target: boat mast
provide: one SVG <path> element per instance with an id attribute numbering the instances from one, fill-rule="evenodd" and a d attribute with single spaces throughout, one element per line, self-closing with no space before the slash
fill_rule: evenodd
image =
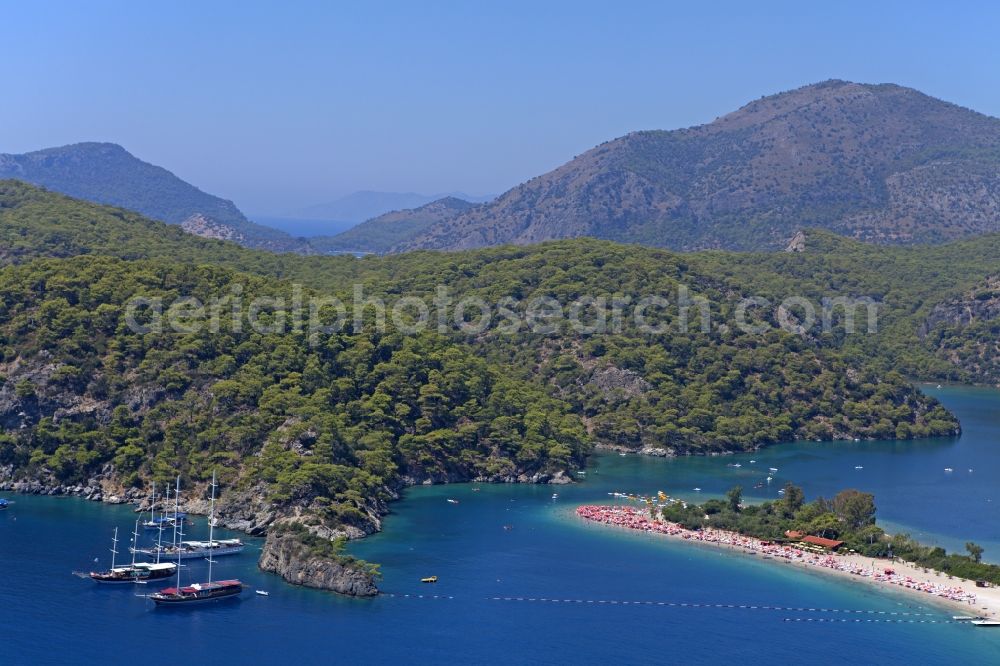
<path id="1" fill-rule="evenodd" d="M 165 484 L 165 498 L 163 501 L 163 509 L 161 512 L 161 521 L 157 525 L 157 534 L 156 563 L 159 564 L 160 560 L 162 545 L 162 534 L 164 527 L 163 520 L 166 515 L 166 508 L 169 497 L 169 484 Z M 154 492 L 154 498 L 155 496 L 155 490 Z"/>
<path id="2" fill-rule="evenodd" d="M 213 564 L 212 553 L 214 534 L 214 524 L 215 520 L 214 511 L 215 494 L 216 486 L 216 474 L 213 468 L 213 473 L 211 491 L 209 525 L 210 529 L 209 536 L 209 551 L 207 559 L 208 565 L 208 583 L 212 582 L 212 566 Z"/>
<path id="3" fill-rule="evenodd" d="M 179 490 L 180 476 L 178 475 L 176 480 L 175 497 L 175 509 L 174 532 L 174 545 L 177 556 L 177 588 L 179 593 L 181 585 L 181 554 L 180 543 L 177 536 L 183 537 L 183 527 L 178 525 L 176 518 L 179 508 Z"/>
<path id="4" fill-rule="evenodd" d="M 134 532 L 133 533 L 132 548 L 130 549 L 132 553 L 132 563 L 131 568 L 134 576 L 136 553 L 138 546 L 138 528 L 139 522 L 138 518 L 135 522 Z"/>
<path id="5" fill-rule="evenodd" d="M 179 488 L 180 476 L 178 475 L 176 480 L 175 501 L 175 511 L 173 523 L 173 541 L 172 545 L 176 548 L 178 546 L 177 537 L 178 528 L 177 521 L 177 513 L 179 509 L 177 502 L 179 498 Z M 166 508 L 164 508 L 164 516 L 165 514 Z"/>
<path id="6" fill-rule="evenodd" d="M 155 483 L 152 487 L 151 497 L 150 512 L 150 523 L 155 526 L 156 525 L 155 518 Z"/>
<path id="7" fill-rule="evenodd" d="M 118 527 L 116 526 L 114 531 L 113 542 L 113 546 L 111 550 L 112 556 L 111 566 L 111 570 L 114 570 L 115 566 L 115 557 L 117 554 L 117 550 L 118 536 L 117 538 L 118 531 Z"/>

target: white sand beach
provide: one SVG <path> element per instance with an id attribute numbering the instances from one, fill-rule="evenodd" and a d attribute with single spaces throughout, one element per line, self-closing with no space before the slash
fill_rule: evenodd
<path id="1" fill-rule="evenodd" d="M 869 557 L 854 553 L 827 553 L 809 552 L 787 544 L 779 544 L 711 528 L 694 531 L 666 521 L 651 519 L 647 512 L 633 507 L 584 505 L 576 509 L 577 516 L 597 523 L 725 549 L 819 572 L 823 572 L 880 588 L 911 594 L 917 599 L 946 608 L 956 615 L 1000 618 L 1000 587 L 977 587 L 975 582 L 959 578 L 904 562 Z"/>

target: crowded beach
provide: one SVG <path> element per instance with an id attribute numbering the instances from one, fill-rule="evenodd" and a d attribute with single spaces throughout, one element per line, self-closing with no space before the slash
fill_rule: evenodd
<path id="1" fill-rule="evenodd" d="M 852 553 L 814 552 L 791 543 L 778 543 L 712 528 L 690 530 L 674 523 L 652 518 L 647 510 L 626 506 L 583 505 L 576 509 L 576 514 L 586 520 L 606 525 L 741 551 L 748 554 L 838 574 L 879 585 L 919 594 L 923 597 L 945 602 L 953 607 L 960 606 L 967 612 L 975 608 L 975 615 L 995 617 L 1000 609 L 1000 595 L 995 588 L 977 589 L 974 582 L 961 579 L 941 580 L 944 576 L 938 572 L 925 570 L 906 563 L 896 563 Z"/>

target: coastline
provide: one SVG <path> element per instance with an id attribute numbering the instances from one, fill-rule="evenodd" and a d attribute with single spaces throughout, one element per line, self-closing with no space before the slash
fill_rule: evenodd
<path id="1" fill-rule="evenodd" d="M 576 508 L 573 515 L 578 519 L 631 532 L 663 537 L 678 542 L 685 542 L 728 552 L 789 565 L 803 571 L 829 574 L 839 579 L 868 585 L 881 591 L 902 594 L 906 597 L 945 609 L 956 615 L 985 617 L 991 619 L 1000 618 L 1000 587 L 978 588 L 973 581 L 954 577 L 950 578 L 944 573 L 928 570 L 900 561 L 893 562 L 854 553 L 842 554 L 816 554 L 723 530 L 712 529 L 693 531 L 672 523 L 651 520 L 646 513 L 632 507 L 583 505 Z M 893 570 L 892 576 L 885 570 Z"/>

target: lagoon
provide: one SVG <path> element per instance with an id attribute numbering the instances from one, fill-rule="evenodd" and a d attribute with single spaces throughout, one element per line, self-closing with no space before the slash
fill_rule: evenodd
<path id="1" fill-rule="evenodd" d="M 5 572 L 0 601 L 8 617 L 0 626 L 4 663 L 104 663 L 238 659 L 256 663 L 375 663 L 490 662 L 533 663 L 684 662 L 696 665 L 804 657 L 816 664 L 852 659 L 883 663 L 983 663 L 1000 659 L 1000 633 L 947 623 L 949 613 L 906 597 L 729 552 L 715 551 L 581 523 L 571 513 L 579 503 L 609 501 L 608 492 L 664 492 L 692 499 L 721 493 L 739 482 L 753 501 L 773 498 L 786 480 L 802 484 L 809 498 L 853 487 L 875 493 L 881 521 L 951 548 L 973 539 L 986 547 L 986 559 L 1000 561 L 1000 497 L 993 498 L 1000 472 L 1000 392 L 980 388 L 950 387 L 930 391 L 961 417 L 962 437 L 914 442 L 793 443 L 747 455 L 704 458 L 659 459 L 597 455 L 583 482 L 569 487 L 463 484 L 409 489 L 387 518 L 382 533 L 351 545 L 354 554 L 382 563 L 384 596 L 371 600 L 353 600 L 291 586 L 254 568 L 260 542 L 252 539 L 244 555 L 217 559 L 217 575 L 238 577 L 271 595 L 194 609 L 157 610 L 131 587 L 101 587 L 69 575 L 99 559 L 107 565 L 112 527 L 130 533 L 135 516 L 128 507 L 103 505 L 70 498 L 10 496 L 16 503 L 0 515 L 0 564 Z M 617 601 L 687 602 L 685 607 L 612 603 Z M 754 490 L 770 467 L 778 468 L 771 484 Z M 195 539 L 206 529 L 203 517 L 188 535 Z M 184 575 L 198 575 L 204 565 L 194 562 Z M 739 609 L 740 605 L 772 606 L 783 610 Z M 420 584 L 420 577 L 438 575 L 438 584 Z"/>

